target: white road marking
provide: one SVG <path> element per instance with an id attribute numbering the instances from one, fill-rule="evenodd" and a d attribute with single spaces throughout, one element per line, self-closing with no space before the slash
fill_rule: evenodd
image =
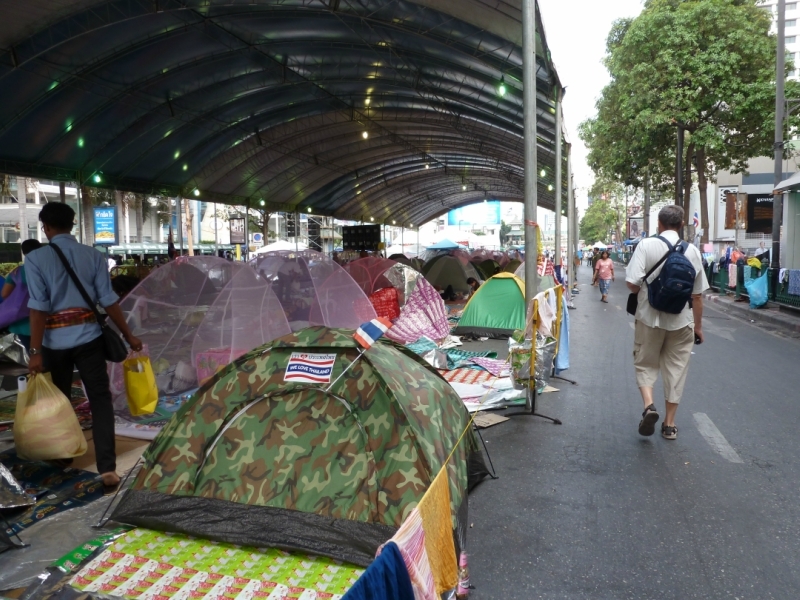
<path id="1" fill-rule="evenodd" d="M 709 417 L 704 413 L 693 413 L 694 420 L 697 428 L 700 433 L 714 450 L 730 462 L 737 463 L 743 463 L 743 461 Z"/>

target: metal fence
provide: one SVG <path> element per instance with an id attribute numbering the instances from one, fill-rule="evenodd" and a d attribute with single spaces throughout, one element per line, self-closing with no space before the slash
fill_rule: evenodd
<path id="1" fill-rule="evenodd" d="M 747 266 L 737 269 L 737 280 L 733 288 L 729 284 L 729 274 L 727 269 L 714 273 L 712 264 L 706 272 L 711 289 L 717 291 L 720 295 L 733 294 L 736 299 L 749 297 L 745 286 L 746 270 L 750 269 L 750 277 L 754 278 L 763 274 L 765 270 L 760 270 Z M 800 296 L 789 294 L 786 283 L 778 283 L 778 269 L 766 269 L 768 273 L 768 280 L 769 300 L 783 306 L 800 309 Z"/>

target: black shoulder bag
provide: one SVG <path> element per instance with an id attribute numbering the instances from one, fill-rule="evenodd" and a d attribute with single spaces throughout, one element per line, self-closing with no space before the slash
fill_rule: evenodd
<path id="1" fill-rule="evenodd" d="M 642 281 L 642 285 L 647 282 L 647 280 L 659 266 L 663 264 L 671 252 L 673 247 L 665 239 L 660 236 L 655 236 L 667 244 L 668 248 L 667 253 L 647 272 Z M 638 306 L 638 293 L 630 293 L 627 301 L 626 312 L 634 317 Z"/>
<path id="2" fill-rule="evenodd" d="M 112 329 L 107 322 L 107 315 L 101 314 L 97 308 L 96 303 L 92 301 L 85 289 L 60 248 L 56 244 L 52 243 L 50 245 L 59 257 L 63 264 L 67 272 L 84 300 L 94 313 L 98 323 L 101 329 L 104 347 L 104 354 L 107 361 L 118 363 L 124 362 L 128 355 L 128 350 L 121 336 Z"/>

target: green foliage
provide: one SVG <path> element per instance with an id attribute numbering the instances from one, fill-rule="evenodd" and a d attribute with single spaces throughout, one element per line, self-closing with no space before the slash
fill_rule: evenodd
<path id="1" fill-rule="evenodd" d="M 22 263 L 0 263 L 0 276 L 5 277 L 12 271 L 18 267 Z"/>
<path id="2" fill-rule="evenodd" d="M 597 104 L 598 115 L 581 125 L 581 137 L 589 148 L 589 164 L 599 176 L 642 188 L 648 169 L 655 189 L 668 190 L 674 183 L 674 151 L 677 127 L 687 131 L 686 148 L 688 160 L 696 160 L 703 210 L 703 226 L 708 232 L 706 178 L 723 169 L 744 171 L 749 158 L 771 153 L 774 117 L 776 36 L 770 34 L 771 16 L 753 0 L 648 0 L 642 13 L 635 19 L 615 22 L 609 35 L 605 63 L 612 78 Z M 787 82 L 787 97 L 796 97 L 800 92 L 794 82 Z M 795 128 L 799 121 L 794 117 L 789 127 Z M 787 61 L 787 73 L 794 68 L 791 61 Z"/>
<path id="3" fill-rule="evenodd" d="M 511 226 L 507 224 L 502 219 L 499 231 L 499 239 L 501 246 L 506 244 L 507 237 L 511 230 Z"/>
<path id="4" fill-rule="evenodd" d="M 606 200 L 594 200 L 584 215 L 580 222 L 580 237 L 588 244 L 592 244 L 598 241 L 607 243 L 611 240 L 609 233 L 614 226 L 616 217 L 610 203 Z"/>

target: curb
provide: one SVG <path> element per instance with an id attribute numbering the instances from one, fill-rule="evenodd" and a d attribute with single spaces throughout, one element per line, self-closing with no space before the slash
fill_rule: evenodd
<path id="1" fill-rule="evenodd" d="M 751 309 L 748 303 L 735 303 L 731 301 L 724 300 L 725 296 L 706 293 L 704 296 L 704 301 L 711 302 L 724 311 L 734 313 L 743 318 L 755 324 L 761 323 L 765 323 L 800 334 L 800 319 L 778 313 L 774 315 L 774 311 L 767 309 Z"/>

